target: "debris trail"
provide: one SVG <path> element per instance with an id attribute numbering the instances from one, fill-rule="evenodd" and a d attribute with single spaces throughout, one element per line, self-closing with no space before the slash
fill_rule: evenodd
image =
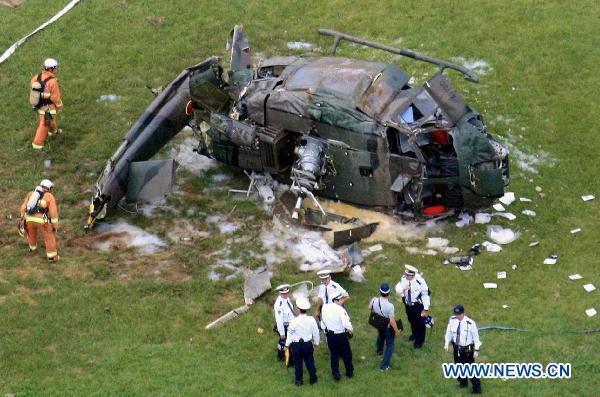
<path id="1" fill-rule="evenodd" d="M 73 0 L 68 4 L 59 12 L 32 32 L 16 42 L 3 53 L 0 57 L 0 65 L 13 54 L 17 49 L 20 46 L 32 36 L 38 32 L 42 30 L 59 19 L 72 9 L 76 5 L 82 0 Z"/>
<path id="2" fill-rule="evenodd" d="M 136 226 L 131 225 L 122 219 L 119 219 L 115 224 L 99 223 L 95 229 L 98 233 L 95 239 L 97 241 L 92 245 L 96 248 L 105 251 L 122 247 L 130 247 L 135 248 L 141 253 L 146 255 L 154 253 L 167 245 L 157 236 L 147 232 Z"/>

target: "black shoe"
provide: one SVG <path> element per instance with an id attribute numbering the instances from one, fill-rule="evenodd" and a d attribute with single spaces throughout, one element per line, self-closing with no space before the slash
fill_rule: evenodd
<path id="1" fill-rule="evenodd" d="M 417 338 L 413 335 L 410 335 L 408 338 L 409 341 L 413 341 Z"/>
<path id="2" fill-rule="evenodd" d="M 421 344 L 420 344 L 415 343 L 413 346 L 414 349 L 420 349 L 424 346 Z"/>
<path id="3" fill-rule="evenodd" d="M 378 356 L 382 356 L 383 355 L 383 351 L 376 351 L 376 355 Z"/>
<path id="4" fill-rule="evenodd" d="M 295 381 L 295 385 L 297 386 L 301 386 L 303 385 L 303 381 L 299 380 L 301 381 Z"/>
<path id="5" fill-rule="evenodd" d="M 315 378 L 311 378 L 309 383 L 312 385 L 316 383 L 317 383 L 318 379 L 315 375 Z"/>
<path id="6" fill-rule="evenodd" d="M 466 388 L 468 387 L 468 383 L 463 383 L 465 384 L 459 383 L 458 387 L 461 388 Z"/>
<path id="7" fill-rule="evenodd" d="M 349 378 L 353 378 L 353 374 L 346 374 L 346 377 Z"/>
<path id="8" fill-rule="evenodd" d="M 472 390 L 471 394 L 481 394 L 481 390 Z"/>
<path id="9" fill-rule="evenodd" d="M 333 375 L 333 379 L 337 382 L 340 381 L 341 377 L 340 375 Z"/>

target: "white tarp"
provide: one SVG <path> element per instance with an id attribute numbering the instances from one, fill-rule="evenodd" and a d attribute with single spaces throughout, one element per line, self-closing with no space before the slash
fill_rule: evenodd
<path id="1" fill-rule="evenodd" d="M 42 30 L 59 19 L 68 12 L 76 5 L 82 0 L 73 0 L 68 4 L 59 12 L 32 32 L 26 36 L 22 38 L 16 42 L 3 53 L 0 57 L 0 65 L 13 54 L 19 46 L 20 46 L 33 35 Z"/>

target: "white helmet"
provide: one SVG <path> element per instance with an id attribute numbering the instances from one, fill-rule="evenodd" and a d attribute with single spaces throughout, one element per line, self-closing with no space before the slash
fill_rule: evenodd
<path id="1" fill-rule="evenodd" d="M 41 181 L 39 185 L 44 188 L 51 189 L 52 189 L 54 185 L 53 182 L 48 179 L 45 179 Z"/>
<path id="2" fill-rule="evenodd" d="M 44 60 L 43 67 L 46 69 L 58 68 L 58 62 L 56 59 L 52 58 L 48 58 Z"/>

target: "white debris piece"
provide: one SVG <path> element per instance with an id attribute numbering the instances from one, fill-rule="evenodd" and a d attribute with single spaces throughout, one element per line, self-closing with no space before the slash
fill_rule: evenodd
<path id="1" fill-rule="evenodd" d="M 503 303 L 502 308 L 507 309 L 505 308 L 509 308 L 509 306 L 505 304 L 504 305 Z"/>
<path id="2" fill-rule="evenodd" d="M 507 219 L 511 221 L 517 218 L 516 217 L 514 214 L 513 214 L 509 212 L 496 212 L 491 214 L 494 216 L 499 216 Z"/>
<path id="3" fill-rule="evenodd" d="M 581 199 L 585 202 L 595 199 L 595 196 L 593 195 L 584 195 L 580 197 L 583 198 Z"/>
<path id="4" fill-rule="evenodd" d="M 468 213 L 467 212 L 463 212 L 459 214 L 459 220 L 455 223 L 457 227 L 461 228 L 472 223 L 474 218 Z"/>
<path id="5" fill-rule="evenodd" d="M 351 269 L 349 277 L 352 281 L 359 282 L 364 282 L 365 280 L 364 273 L 364 269 L 360 265 L 356 265 L 351 268 Z"/>
<path id="6" fill-rule="evenodd" d="M 472 266 L 470 265 L 466 265 L 468 266 L 455 266 L 458 268 L 462 271 L 472 270 Z"/>
<path id="7" fill-rule="evenodd" d="M 587 292 L 591 292 L 597 289 L 596 288 L 593 284 L 589 283 L 591 284 L 587 284 L 583 285 L 583 287 Z"/>
<path id="8" fill-rule="evenodd" d="M 542 187 L 538 186 L 535 187 L 536 192 L 542 192 Z"/>
<path id="9" fill-rule="evenodd" d="M 292 41 L 287 43 L 287 47 L 288 49 L 297 50 L 307 50 L 312 49 L 316 46 L 313 44 L 308 42 L 298 41 Z"/>
<path id="10" fill-rule="evenodd" d="M 515 196 L 514 192 L 506 192 L 499 200 L 499 201 L 507 206 L 511 204 L 511 203 L 515 201 Z"/>
<path id="11" fill-rule="evenodd" d="M 454 62 L 461 64 L 471 71 L 479 75 L 484 75 L 488 73 L 492 69 L 487 61 L 480 59 L 468 60 L 461 56 L 457 57 L 453 57 L 450 59 Z"/>
<path id="12" fill-rule="evenodd" d="M 520 197 L 519 200 L 522 202 L 532 202 L 532 200 L 528 198 L 524 197 Z"/>
<path id="13" fill-rule="evenodd" d="M 384 250 L 382 244 L 377 244 L 369 247 L 368 246 L 368 250 L 371 252 L 376 252 Z"/>
<path id="14" fill-rule="evenodd" d="M 116 101 L 122 99 L 122 97 L 118 95 L 114 94 L 104 94 L 106 95 L 101 95 L 97 100 L 96 102 L 100 103 L 103 102 L 111 102 Z"/>
<path id="15" fill-rule="evenodd" d="M 492 243 L 488 241 L 484 241 L 482 244 L 486 249 L 486 251 L 491 252 L 499 252 L 503 249 L 502 248 L 500 245 Z"/>
<path id="16" fill-rule="evenodd" d="M 584 278 L 579 274 L 573 274 L 569 276 L 569 279 L 572 280 L 578 280 Z"/>
<path id="17" fill-rule="evenodd" d="M 574 228 L 576 229 L 572 229 L 570 232 L 571 234 L 575 234 L 581 232 L 581 228 Z"/>
<path id="18" fill-rule="evenodd" d="M 480 224 L 486 224 L 490 222 L 491 218 L 491 214 L 485 213 L 476 213 L 475 218 L 475 223 Z"/>
<path id="19" fill-rule="evenodd" d="M 516 264 L 514 264 L 510 267 L 514 270 L 516 270 L 518 267 L 518 265 Z"/>
<path id="20" fill-rule="evenodd" d="M 438 237 L 430 237 L 432 238 L 428 238 L 427 247 L 428 248 L 437 249 L 441 249 L 448 246 L 449 242 L 449 240 L 444 238 Z"/>
<path id="21" fill-rule="evenodd" d="M 494 210 L 501 212 L 505 211 L 505 207 L 501 204 L 499 203 L 497 203 L 493 205 Z"/>
<path id="22" fill-rule="evenodd" d="M 408 253 L 413 254 L 420 254 L 434 256 L 439 252 L 433 249 L 420 249 L 422 248 L 407 246 L 409 247 L 405 247 L 405 249 Z"/>
<path id="23" fill-rule="evenodd" d="M 497 288 L 497 284 L 496 283 L 486 282 L 488 283 L 483 283 L 484 288 L 489 289 L 495 289 Z"/>
<path id="24" fill-rule="evenodd" d="M 180 144 L 171 150 L 170 156 L 176 160 L 181 167 L 196 175 L 202 175 L 206 170 L 211 169 L 217 166 L 216 160 L 203 156 L 193 150 L 198 147 L 199 141 L 196 139 L 188 137 Z"/>
<path id="25" fill-rule="evenodd" d="M 531 243 L 530 242 L 529 247 L 534 247 L 540 244 L 539 241 L 535 241 Z"/>
<path id="26" fill-rule="evenodd" d="M 98 242 L 94 243 L 95 248 L 105 251 L 122 247 L 129 247 L 137 249 L 140 253 L 145 255 L 152 254 L 167 245 L 159 237 L 129 223 L 122 219 L 118 219 L 116 223 L 112 224 L 105 223 L 101 223 L 96 226 L 95 230 L 100 233 L 97 237 Z"/>
<path id="27" fill-rule="evenodd" d="M 497 273 L 497 278 L 500 279 L 506 279 L 507 277 L 507 275 L 506 271 L 502 271 Z"/>
<path id="28" fill-rule="evenodd" d="M 509 228 L 504 228 L 500 226 L 496 225 L 488 226 L 487 233 L 488 237 L 493 241 L 498 244 L 508 244 L 512 242 L 519 237 L 520 233 L 516 232 Z"/>
<path id="29" fill-rule="evenodd" d="M 459 248 L 457 247 L 444 247 L 442 250 L 443 253 L 446 254 L 454 254 L 458 252 L 459 250 Z"/>
<path id="30" fill-rule="evenodd" d="M 237 231 L 239 227 L 236 224 L 226 221 L 225 218 L 219 215 L 215 215 L 205 218 L 210 223 L 216 224 L 221 234 L 229 234 Z"/>
<path id="31" fill-rule="evenodd" d="M 585 310 L 586 315 L 589 317 L 595 316 L 597 313 L 596 309 L 592 308 L 590 308 Z"/>
<path id="32" fill-rule="evenodd" d="M 553 265 L 557 263 L 557 259 L 553 258 L 546 258 L 543 263 L 546 264 L 548 264 Z"/>
<path id="33" fill-rule="evenodd" d="M 527 216 L 535 217 L 536 216 L 536 212 L 532 210 L 526 209 L 522 211 L 522 215 L 523 214 Z"/>

